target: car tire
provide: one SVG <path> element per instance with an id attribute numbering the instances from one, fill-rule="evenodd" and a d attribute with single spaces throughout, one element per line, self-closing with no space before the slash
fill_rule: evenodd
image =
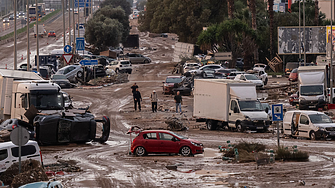
<path id="1" fill-rule="evenodd" d="M 206 122 L 206 126 L 208 130 L 216 130 L 217 126 L 217 121 L 213 120 L 209 120 Z"/>
<path id="2" fill-rule="evenodd" d="M 240 122 L 239 121 L 236 125 L 236 130 L 239 132 L 243 132 L 244 130 Z"/>
<path id="3" fill-rule="evenodd" d="M 148 64 L 150 62 L 148 60 L 144 60 L 144 64 Z"/>
<path id="4" fill-rule="evenodd" d="M 317 140 L 316 135 L 314 131 L 310 131 L 309 136 L 311 141 L 312 140 Z"/>
<path id="5" fill-rule="evenodd" d="M 146 151 L 144 147 L 140 146 L 136 148 L 135 153 L 136 156 L 141 156 L 139 157 L 144 156 L 146 155 Z"/>
<path id="6" fill-rule="evenodd" d="M 83 73 L 80 71 L 78 71 L 77 74 L 77 78 L 82 79 L 83 77 Z"/>
<path id="7" fill-rule="evenodd" d="M 183 146 L 180 150 L 180 154 L 185 157 L 193 155 L 192 154 L 190 147 L 186 146 Z"/>

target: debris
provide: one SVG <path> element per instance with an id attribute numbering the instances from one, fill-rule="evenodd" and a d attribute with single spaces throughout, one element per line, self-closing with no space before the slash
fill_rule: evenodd
<path id="1" fill-rule="evenodd" d="M 167 129 L 172 131 L 181 130 L 179 131 L 187 130 L 187 126 L 186 128 L 183 123 L 179 118 L 175 117 L 168 117 L 166 121 L 165 122 L 167 125 L 168 123 Z"/>
<path id="2" fill-rule="evenodd" d="M 297 185 L 300 186 L 305 186 L 305 181 L 303 180 L 299 180 Z"/>

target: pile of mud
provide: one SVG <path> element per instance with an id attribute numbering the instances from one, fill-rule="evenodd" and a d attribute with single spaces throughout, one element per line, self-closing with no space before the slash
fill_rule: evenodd
<path id="1" fill-rule="evenodd" d="M 44 181 L 48 181 L 48 178 L 40 162 L 35 160 L 26 160 L 21 162 L 21 172 L 19 175 L 19 163 L 15 163 L 12 165 L 4 172 L 0 175 L 0 180 L 2 180 L 5 185 L 11 185 L 11 187 L 16 188 L 26 184 L 35 182 Z"/>
<path id="2" fill-rule="evenodd" d="M 73 160 L 58 160 L 57 163 L 56 163 L 45 165 L 45 169 L 49 171 L 58 172 L 62 171 L 65 172 L 79 172 L 83 170 L 78 166 L 77 167 L 77 162 Z"/>

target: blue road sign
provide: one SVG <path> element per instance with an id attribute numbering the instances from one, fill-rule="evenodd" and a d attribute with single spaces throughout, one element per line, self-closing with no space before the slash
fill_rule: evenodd
<path id="1" fill-rule="evenodd" d="M 74 4 L 74 8 L 75 6 L 77 9 L 78 5 L 80 7 L 91 7 L 91 0 L 75 0 Z"/>
<path id="2" fill-rule="evenodd" d="M 94 59 L 92 60 L 81 60 L 79 63 L 79 64 L 84 65 L 98 65 L 98 60 Z"/>
<path id="3" fill-rule="evenodd" d="M 71 53 L 72 49 L 72 46 L 68 45 L 65 45 L 64 48 L 64 52 L 67 53 Z"/>
<path id="4" fill-rule="evenodd" d="M 283 105 L 281 104 L 274 104 L 276 105 L 272 105 L 272 121 L 283 121 Z"/>
<path id="5" fill-rule="evenodd" d="M 77 37 L 76 40 L 76 50 L 85 50 L 85 45 L 84 41 L 85 41 L 84 37 Z"/>

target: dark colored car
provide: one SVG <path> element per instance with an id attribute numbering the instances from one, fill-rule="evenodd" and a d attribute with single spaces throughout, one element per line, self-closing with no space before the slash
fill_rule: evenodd
<path id="1" fill-rule="evenodd" d="M 102 65 L 97 65 L 92 68 L 93 70 L 92 76 L 94 79 L 94 76 L 97 77 L 102 77 L 106 76 L 106 72 L 104 66 Z M 95 75 L 94 74 L 95 72 Z"/>
<path id="2" fill-rule="evenodd" d="M 297 93 L 290 95 L 289 99 L 289 103 L 293 106 L 299 103 L 299 97 L 298 93 Z"/>
<path id="3" fill-rule="evenodd" d="M 55 31 L 49 31 L 48 33 L 48 37 L 56 37 L 56 35 Z"/>
<path id="4" fill-rule="evenodd" d="M 34 140 L 35 134 L 34 127 L 30 124 L 24 121 L 17 119 L 7 119 L 7 120 L 1 123 L 0 126 L 0 130 L 6 130 L 11 131 L 15 129 L 16 127 L 21 126 L 26 128 L 27 129 L 30 136 L 30 140 Z"/>
<path id="5" fill-rule="evenodd" d="M 173 92 L 173 88 L 175 88 L 175 84 L 177 84 L 177 85 L 182 82 L 185 78 L 186 77 L 180 76 L 169 76 L 167 77 L 165 82 L 163 82 L 163 90 L 164 94 L 171 94 L 175 93 Z"/>
<path id="6" fill-rule="evenodd" d="M 70 82 L 64 75 L 58 74 L 54 74 L 55 75 L 52 75 L 50 80 L 52 80 L 50 81 L 57 84 L 62 88 L 71 88 L 71 86 L 72 86 Z"/>
<path id="7" fill-rule="evenodd" d="M 216 70 L 215 73 L 215 78 L 223 79 L 227 79 L 227 78 L 230 74 L 232 72 L 236 71 L 236 69 L 218 69 L 220 70 Z"/>
<path id="8" fill-rule="evenodd" d="M 184 156 L 191 156 L 197 154 L 202 154 L 204 151 L 203 145 L 199 141 L 193 140 L 177 134 L 173 132 L 164 130 L 148 130 L 146 131 L 141 131 L 138 135 L 133 141 L 131 145 L 131 152 L 138 156 L 142 156 L 146 155 L 150 153 L 171 153 L 180 154 Z"/>
<path id="9" fill-rule="evenodd" d="M 289 81 L 293 81 L 294 82 L 298 80 L 298 68 L 296 68 L 292 70 L 289 76 Z"/>

